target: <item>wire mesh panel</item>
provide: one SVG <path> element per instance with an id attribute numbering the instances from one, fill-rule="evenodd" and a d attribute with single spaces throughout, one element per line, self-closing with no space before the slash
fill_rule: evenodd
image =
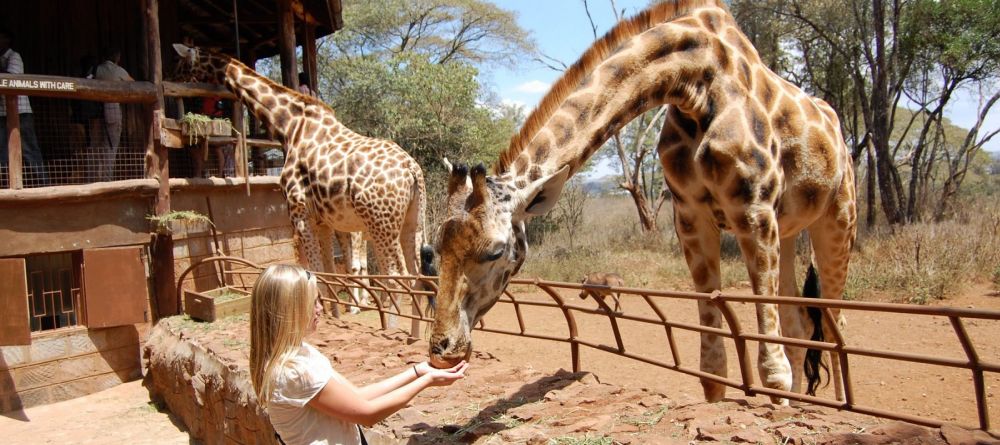
<path id="1" fill-rule="evenodd" d="M 61 185 L 76 185 L 96 182 L 143 178 L 144 174 L 146 127 L 146 119 L 143 105 L 106 103 L 80 100 L 40 97 L 30 97 L 32 113 L 21 121 L 21 144 L 23 171 L 23 187 L 28 188 Z M 9 188 L 9 167 L 5 158 L 0 169 L 0 187 Z M 6 130 L 0 141 L 6 144 Z"/>

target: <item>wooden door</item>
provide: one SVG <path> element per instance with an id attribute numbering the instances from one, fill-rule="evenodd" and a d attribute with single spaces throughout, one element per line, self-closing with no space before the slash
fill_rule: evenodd
<path id="1" fill-rule="evenodd" d="M 27 345 L 31 343 L 31 335 L 28 310 L 28 292 L 25 261 L 23 258 L 12 258 L 8 259 L 0 259 L 0 346 Z"/>
<path id="2" fill-rule="evenodd" d="M 101 328 L 148 322 L 147 312 L 149 297 L 145 264 L 142 255 L 143 247 L 132 246 L 83 250 L 83 282 L 86 311 L 86 326 L 90 328 Z"/>

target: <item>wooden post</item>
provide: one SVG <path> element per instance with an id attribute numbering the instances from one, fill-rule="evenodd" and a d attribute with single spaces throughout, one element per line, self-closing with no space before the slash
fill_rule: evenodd
<path id="1" fill-rule="evenodd" d="M 244 128 L 244 107 L 242 101 L 237 100 L 233 102 L 233 113 L 231 122 L 236 132 L 236 145 L 234 150 L 235 174 L 239 177 L 248 178 L 247 157 L 244 151 L 244 142 L 248 136 L 246 133 L 250 130 Z"/>
<path id="2" fill-rule="evenodd" d="M 303 57 L 305 68 L 304 70 L 307 74 L 311 89 L 315 92 L 318 87 L 318 77 L 317 54 L 317 50 L 315 38 L 315 25 L 311 23 L 304 23 Z"/>
<path id="3" fill-rule="evenodd" d="M 23 173 L 22 148 L 20 132 L 20 125 L 18 103 L 18 96 L 11 94 L 5 95 L 5 102 L 7 114 L 6 118 L 8 153 L 8 178 L 9 188 L 14 189 L 19 189 L 23 188 Z"/>
<path id="4" fill-rule="evenodd" d="M 278 4 L 279 18 L 278 29 L 279 27 L 278 44 L 280 53 L 280 57 L 282 77 L 282 82 L 284 86 L 294 89 L 298 87 L 297 76 L 297 66 L 295 50 L 296 44 L 295 40 L 294 17 L 291 5 L 291 0 L 276 0 Z"/>
<path id="5" fill-rule="evenodd" d="M 148 62 L 148 78 L 154 85 L 156 100 L 149 106 L 146 148 L 146 177 L 157 179 L 159 185 L 155 201 L 155 215 L 164 215 L 171 210 L 169 182 L 169 161 L 167 148 L 160 143 L 160 124 L 164 114 L 164 99 L 162 85 L 162 62 L 159 26 L 159 0 L 142 0 L 141 5 L 144 11 L 144 22 L 146 30 Z M 158 233 L 153 235 L 151 245 L 152 267 L 155 295 L 156 317 L 161 318 L 179 313 L 176 300 L 173 248 L 172 235 Z"/>

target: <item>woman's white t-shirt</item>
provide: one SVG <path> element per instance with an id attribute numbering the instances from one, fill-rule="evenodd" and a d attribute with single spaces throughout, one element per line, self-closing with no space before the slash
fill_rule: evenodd
<path id="1" fill-rule="evenodd" d="M 312 444 L 325 445 L 357 445 L 361 443 L 358 429 L 355 424 L 343 421 L 323 413 L 307 405 L 326 385 L 336 375 L 329 361 L 315 347 L 303 342 L 298 354 L 287 361 L 276 377 L 276 381 L 267 408 L 271 423 L 286 445 Z"/>

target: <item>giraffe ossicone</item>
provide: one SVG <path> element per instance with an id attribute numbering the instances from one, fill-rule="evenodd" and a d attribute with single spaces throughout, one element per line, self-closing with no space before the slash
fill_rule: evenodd
<path id="1" fill-rule="evenodd" d="M 493 306 L 526 257 L 525 223 L 553 206 L 564 184 L 613 134 L 641 113 L 659 106 L 669 106 L 657 149 L 672 196 L 678 239 L 698 292 L 719 291 L 721 230 L 731 231 L 739 242 L 755 295 L 797 295 L 794 271 L 794 240 L 805 229 L 810 233 L 825 298 L 842 298 L 857 216 L 852 161 L 840 131 L 839 120 L 830 106 L 777 76 L 766 67 L 721 0 L 682 0 L 660 3 L 619 24 L 591 46 L 552 87 L 496 162 L 492 176 L 475 169 L 466 182 L 466 169 L 454 167 L 448 189 L 448 212 L 438 234 L 440 273 L 438 308 L 430 339 L 430 357 L 434 366 L 449 366 L 471 354 L 471 327 Z M 800 391 L 804 350 L 760 341 L 757 363 L 763 385 L 778 390 Z M 817 327 L 795 306 L 757 305 L 758 332 L 807 339 Z M 714 334 L 701 334 L 701 370 L 724 378 L 728 372 L 723 340 Z M 724 317 L 707 301 L 699 303 L 700 324 L 720 328 Z M 721 400 L 726 387 L 710 379 L 701 380 L 707 400 Z"/>
<path id="2" fill-rule="evenodd" d="M 248 106 L 252 113 L 280 137 L 286 147 L 286 160 L 281 172 L 280 180 L 297 241 L 304 251 L 308 268 L 317 271 L 335 272 L 333 242 L 335 232 L 364 232 L 373 243 L 380 271 L 387 275 L 419 275 L 419 250 L 423 244 L 425 219 L 426 193 L 422 168 L 408 153 L 391 141 L 364 136 L 354 132 L 339 122 L 331 108 L 318 99 L 283 86 L 261 75 L 237 60 L 227 55 L 174 43 L 174 48 L 181 57 L 178 75 L 187 80 L 223 84 Z M 352 265 L 351 247 L 344 247 L 345 264 Z M 419 321 L 412 319 L 411 334 L 419 337 Z"/>

